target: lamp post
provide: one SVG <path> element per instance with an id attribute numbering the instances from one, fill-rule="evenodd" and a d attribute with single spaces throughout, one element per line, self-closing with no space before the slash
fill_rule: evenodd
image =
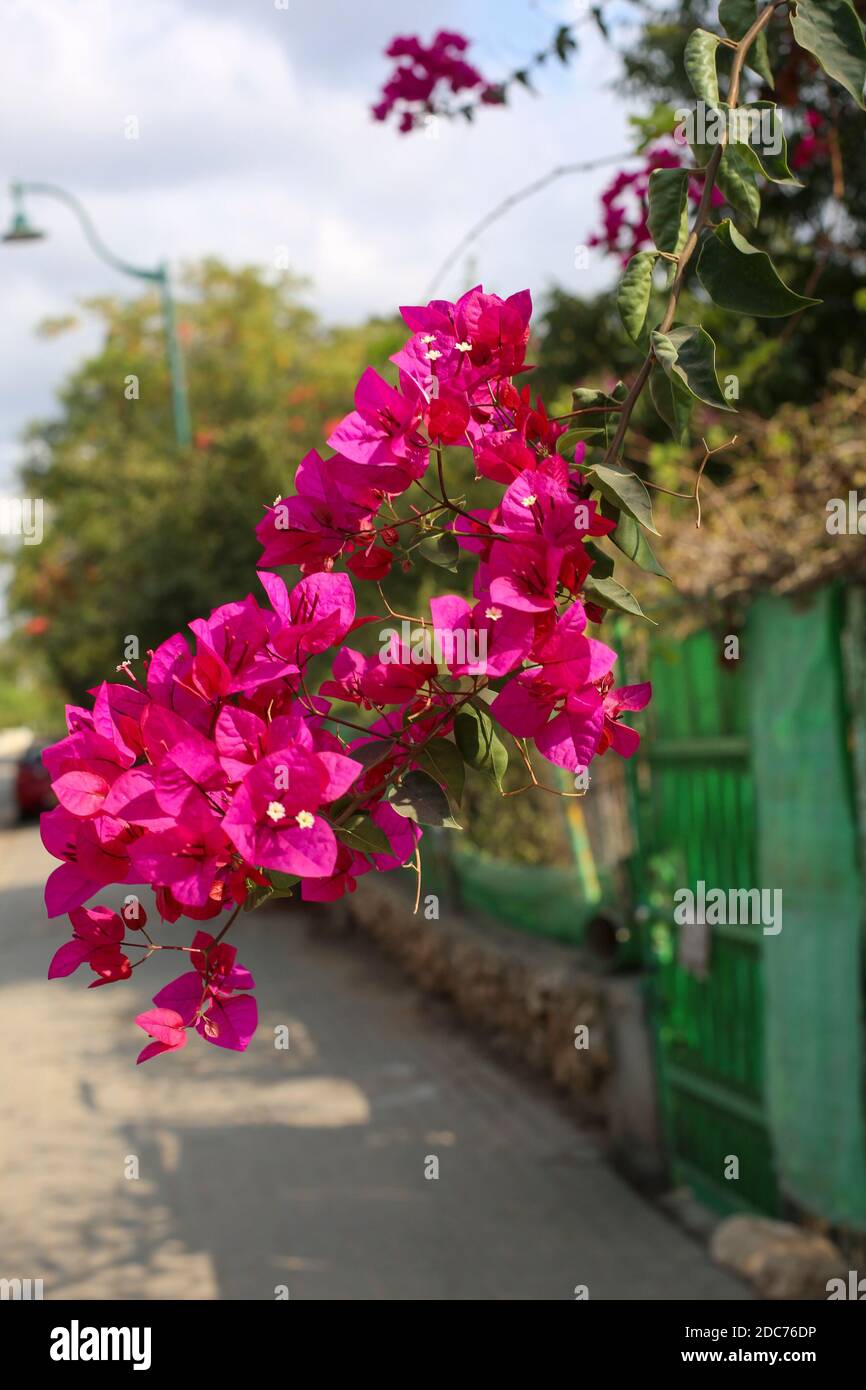
<path id="1" fill-rule="evenodd" d="M 24 206 L 24 196 L 30 194 L 49 196 L 63 203 L 74 213 L 89 243 L 96 254 L 115 269 L 130 276 L 159 286 L 171 383 L 173 420 L 178 445 L 187 446 L 191 439 L 190 416 L 183 358 L 177 336 L 168 265 L 163 262 L 153 270 L 132 265 L 113 254 L 100 238 L 87 212 L 75 197 L 57 186 L 36 182 L 15 182 L 9 186 L 13 202 L 13 216 L 9 229 L 1 239 L 7 243 L 26 242 L 43 239 L 45 234 L 29 223 Z"/>

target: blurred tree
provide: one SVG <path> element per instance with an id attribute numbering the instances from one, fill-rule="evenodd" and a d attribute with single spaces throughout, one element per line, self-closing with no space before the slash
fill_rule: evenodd
<path id="1" fill-rule="evenodd" d="M 382 367 L 405 335 L 398 321 L 373 321 L 357 328 L 323 328 L 302 301 L 302 284 L 289 274 L 273 278 L 252 267 L 234 270 L 212 259 L 190 268 L 183 277 L 178 326 L 186 354 L 194 428 L 193 448 L 179 453 L 172 439 L 167 373 L 157 301 L 149 295 L 131 301 L 91 300 L 84 306 L 105 324 L 104 346 L 71 375 L 60 394 L 60 416 L 29 427 L 23 481 L 27 494 L 44 498 L 48 520 L 42 546 L 20 548 L 15 555 L 9 607 L 22 626 L 25 645 L 38 647 L 53 677 L 74 698 L 111 672 L 123 658 L 126 638 L 136 637 L 141 654 L 198 615 L 256 588 L 255 565 L 260 550 L 253 531 L 264 505 L 290 489 L 298 461 L 310 447 L 322 447 L 330 426 L 350 408 L 354 384 L 367 363 Z M 137 377 L 138 399 L 125 395 Z"/>

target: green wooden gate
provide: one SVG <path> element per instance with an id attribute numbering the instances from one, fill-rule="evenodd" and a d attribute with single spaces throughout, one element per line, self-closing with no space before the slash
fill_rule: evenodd
<path id="1" fill-rule="evenodd" d="M 720 1211 L 753 1208 L 774 1215 L 780 1204 L 764 1098 L 763 941 L 760 926 L 712 926 L 710 937 L 684 943 L 683 934 L 702 929 L 674 924 L 674 892 L 679 888 L 735 889 L 758 885 L 754 785 L 751 767 L 745 673 L 740 660 L 724 660 L 724 636 L 703 631 L 679 643 L 657 641 L 650 663 L 654 694 L 635 778 L 640 829 L 639 890 L 649 911 L 643 935 L 650 976 L 663 1112 L 673 1177 Z M 729 1155 L 739 1159 L 738 1181 L 724 1177 Z"/>

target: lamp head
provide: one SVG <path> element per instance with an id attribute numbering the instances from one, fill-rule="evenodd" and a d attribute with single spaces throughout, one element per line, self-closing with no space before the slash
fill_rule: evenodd
<path id="1" fill-rule="evenodd" d="M 19 210 L 14 213 L 10 226 L 2 238 L 3 242 L 10 243 L 32 241 L 43 239 L 45 235 L 42 231 L 32 226 L 23 210 Z"/>

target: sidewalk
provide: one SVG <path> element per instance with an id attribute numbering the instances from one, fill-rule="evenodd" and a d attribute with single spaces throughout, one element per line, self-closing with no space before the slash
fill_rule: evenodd
<path id="1" fill-rule="evenodd" d="M 304 917 L 266 910 L 244 919 L 235 941 L 257 980 L 262 1023 L 254 1045 L 241 1057 L 192 1041 L 184 1053 L 134 1067 L 141 1036 L 130 1020 L 172 971 L 138 970 L 129 985 L 88 992 L 84 978 L 47 984 L 43 974 L 60 929 L 45 922 L 39 899 L 44 860 L 33 829 L 0 832 L 0 929 L 5 963 L 0 1011 L 3 1202 L 0 1235 L 4 1277 L 44 1277 L 46 1297 L 272 1299 L 281 1284 L 293 1299 L 574 1299 L 575 1286 L 587 1285 L 590 1299 L 737 1299 L 746 1291 L 709 1263 L 703 1249 L 619 1179 L 547 1089 L 514 1075 L 425 1003 L 381 954 L 364 941 L 329 939 Z M 289 1026 L 289 1051 L 274 1048 L 274 1029 Z M 129 1155 L 139 1158 L 139 1179 L 123 1177 Z"/>

